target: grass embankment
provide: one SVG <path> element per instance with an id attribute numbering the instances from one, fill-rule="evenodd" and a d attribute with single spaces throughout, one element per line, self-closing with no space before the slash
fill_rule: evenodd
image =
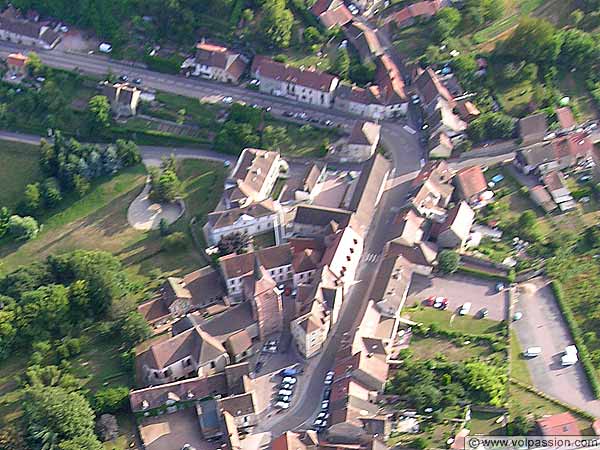
<path id="1" fill-rule="evenodd" d="M 21 199 L 26 185 L 39 180 L 41 176 L 40 170 L 38 162 L 39 158 L 39 147 L 34 145 L 19 143 L 8 141 L 0 141 L 0 206 L 6 206 L 12 209 Z"/>

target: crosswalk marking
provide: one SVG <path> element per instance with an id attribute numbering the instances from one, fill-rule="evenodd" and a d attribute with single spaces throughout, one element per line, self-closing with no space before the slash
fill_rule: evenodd
<path id="1" fill-rule="evenodd" d="M 369 263 L 373 263 L 376 262 L 379 257 L 379 254 L 377 253 L 370 253 L 366 255 L 365 260 L 365 261 Z"/>

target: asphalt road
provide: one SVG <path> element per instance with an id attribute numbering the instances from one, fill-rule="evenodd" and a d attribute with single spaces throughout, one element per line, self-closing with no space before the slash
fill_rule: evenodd
<path id="1" fill-rule="evenodd" d="M 513 327 L 517 334 L 522 350 L 532 347 L 542 347 L 542 354 L 535 358 L 528 359 L 527 363 L 533 383 L 540 390 L 566 403 L 600 417 L 600 400 L 595 400 L 580 362 L 568 367 L 561 367 L 561 357 L 566 346 L 574 344 L 572 338 L 556 302 L 546 281 L 538 278 L 522 284 L 517 302 L 514 310 L 523 312 L 523 319 L 513 323 Z M 523 289 L 524 284 L 530 285 L 531 289 Z"/>

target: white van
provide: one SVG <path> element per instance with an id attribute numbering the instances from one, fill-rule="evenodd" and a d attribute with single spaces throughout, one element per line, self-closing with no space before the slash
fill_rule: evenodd
<path id="1" fill-rule="evenodd" d="M 570 345 L 565 348 L 565 353 L 561 358 L 561 362 L 562 366 L 570 366 L 574 364 L 578 361 L 577 349 L 575 345 Z"/>
<path id="2" fill-rule="evenodd" d="M 467 302 L 463 304 L 459 312 L 460 315 L 464 315 L 468 314 L 471 308 L 471 303 L 469 302 Z"/>
<path id="3" fill-rule="evenodd" d="M 526 350 L 523 354 L 525 357 L 530 358 L 536 357 L 540 355 L 542 351 L 541 347 L 530 347 L 526 349 Z"/>

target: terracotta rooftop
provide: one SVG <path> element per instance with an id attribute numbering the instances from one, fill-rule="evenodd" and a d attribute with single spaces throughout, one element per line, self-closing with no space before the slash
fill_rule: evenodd
<path id="1" fill-rule="evenodd" d="M 468 168 L 465 168 L 457 172 L 454 179 L 458 187 L 465 199 L 469 199 L 487 190 L 487 183 L 483 172 L 480 166 L 473 166 Z"/>
<path id="2" fill-rule="evenodd" d="M 557 108 L 555 112 L 559 123 L 562 129 L 570 129 L 576 126 L 577 124 L 571 109 L 568 107 Z"/>
<path id="3" fill-rule="evenodd" d="M 577 426 L 577 421 L 571 413 L 565 412 L 566 413 L 557 414 L 536 420 L 540 430 L 541 434 L 545 436 L 550 436 L 554 435 L 563 436 L 579 436 L 581 433 Z"/>
<path id="4" fill-rule="evenodd" d="M 304 70 L 281 63 L 279 63 L 267 57 L 258 55 L 254 59 L 252 65 L 252 73 L 268 78 L 279 81 L 284 81 L 327 93 L 331 92 L 337 84 L 338 78 L 332 75 L 322 72 L 314 70 Z"/>
<path id="5" fill-rule="evenodd" d="M 255 255 L 258 255 L 261 265 L 268 269 L 290 265 L 292 264 L 292 251 L 289 243 L 265 248 L 255 252 L 238 255 L 234 254 L 227 255 L 219 258 L 219 263 L 224 276 L 227 279 L 237 278 L 251 275 L 254 269 Z"/>

